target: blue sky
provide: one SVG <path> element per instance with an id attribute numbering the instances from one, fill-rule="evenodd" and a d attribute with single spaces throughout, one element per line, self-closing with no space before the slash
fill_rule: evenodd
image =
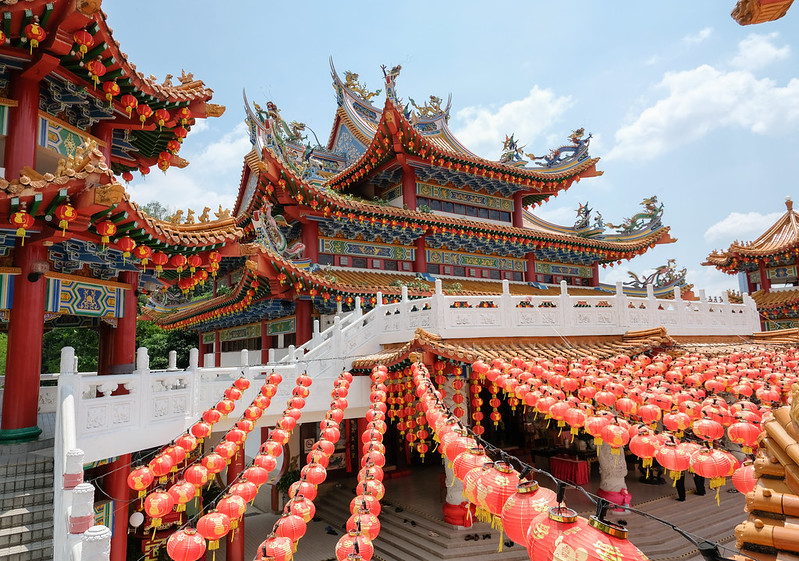
<path id="1" fill-rule="evenodd" d="M 664 220 L 678 243 L 658 247 L 629 263 L 603 270 L 604 281 L 626 280 L 628 268 L 639 273 L 674 259 L 689 271 L 688 280 L 713 295 L 737 286 L 737 280 L 700 265 L 708 253 L 735 240 L 753 240 L 785 210 L 785 196 L 799 197 L 795 163 L 799 149 L 799 66 L 797 62 L 799 10 L 795 7 L 778 22 L 742 27 L 729 17 L 735 1 L 698 2 L 694 0 L 593 2 L 576 0 L 567 3 L 535 2 L 309 2 L 285 3 L 246 1 L 231 3 L 174 0 L 169 2 L 106 0 L 103 5 L 116 39 L 140 72 L 162 79 L 186 68 L 215 91 L 214 101 L 228 107 L 224 116 L 195 126 L 180 154 L 192 163 L 188 168 L 135 179 L 128 188 L 140 204 L 155 199 L 173 207 L 234 206 L 244 155 L 250 148 L 243 125 L 242 88 L 255 102 L 275 101 L 285 119 L 305 122 L 326 143 L 336 108 L 327 59 L 332 56 L 338 71 L 353 70 L 372 89 L 382 88 L 380 64 L 403 66 L 397 94 L 420 101 L 431 95 L 454 97 L 450 126 L 467 147 L 485 157 L 497 159 L 505 134 L 515 133 L 528 152 L 543 153 L 565 142 L 570 131 L 582 126 L 594 135 L 590 153 L 601 158 L 602 177 L 581 182 L 536 211 L 550 221 L 571 225 L 578 203 L 586 201 L 614 224 L 637 212 L 640 200 L 654 194 L 665 204 Z"/>

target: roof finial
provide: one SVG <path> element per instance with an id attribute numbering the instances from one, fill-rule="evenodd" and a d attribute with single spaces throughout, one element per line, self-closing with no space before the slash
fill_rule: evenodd
<path id="1" fill-rule="evenodd" d="M 792 211 L 793 204 L 790 196 L 786 196 L 785 201 L 786 199 L 786 206 L 788 211 Z"/>

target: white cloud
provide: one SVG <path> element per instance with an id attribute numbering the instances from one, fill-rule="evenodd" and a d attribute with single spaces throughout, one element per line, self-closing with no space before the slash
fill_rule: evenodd
<path id="1" fill-rule="evenodd" d="M 533 210 L 533 214 L 548 222 L 558 225 L 570 226 L 576 221 L 576 209 L 565 206 L 553 207 L 551 202 Z"/>
<path id="2" fill-rule="evenodd" d="M 790 46 L 786 45 L 779 47 L 775 44 L 775 40 L 780 36 L 776 31 L 766 35 L 756 34 L 751 34 L 741 41 L 738 46 L 738 52 L 730 62 L 735 67 L 747 70 L 756 70 L 774 62 L 786 59 L 790 56 Z"/>
<path id="3" fill-rule="evenodd" d="M 752 240 L 767 230 L 783 213 L 779 212 L 766 214 L 761 214 L 756 212 L 744 213 L 732 212 L 724 219 L 712 225 L 704 232 L 704 240 L 709 243 L 715 243 L 720 242 L 726 245 L 736 240 L 741 241 Z"/>
<path id="4" fill-rule="evenodd" d="M 215 210 L 220 206 L 232 209 L 238 190 L 244 155 L 252 149 L 245 124 L 240 123 L 235 128 L 209 144 L 201 145 L 191 151 L 188 146 L 179 154 L 189 161 L 190 165 L 183 169 L 171 168 L 164 174 L 154 166 L 148 176 L 136 179 L 126 188 L 135 202 L 142 204 L 155 200 L 166 206 L 182 209 L 193 208 L 198 214 L 205 205 Z M 190 134 L 187 144 L 194 139 Z"/>
<path id="5" fill-rule="evenodd" d="M 691 44 L 697 44 L 702 42 L 711 36 L 713 32 L 713 28 L 707 27 L 697 33 L 693 35 L 688 35 L 682 38 L 684 43 Z"/>
<path id="6" fill-rule="evenodd" d="M 481 106 L 466 107 L 456 113 L 456 124 L 453 128 L 454 135 L 468 148 L 478 154 L 484 154 L 488 157 L 499 158 L 505 135 L 515 134 L 521 145 L 526 145 L 526 152 L 539 152 L 544 153 L 549 146 L 540 146 L 531 144 L 542 135 L 547 133 L 555 122 L 559 121 L 573 102 L 570 96 L 556 96 L 553 91 L 534 86 L 525 98 L 509 102 L 497 108 L 488 108 Z M 559 136 L 562 140 L 569 134 L 565 129 Z"/>
<path id="7" fill-rule="evenodd" d="M 616 144 L 605 159 L 653 159 L 678 146 L 694 141 L 721 127 L 742 128 L 757 134 L 775 134 L 793 132 L 799 120 L 799 79 L 793 79 L 784 87 L 779 86 L 771 79 L 756 79 L 749 71 L 724 72 L 705 64 L 693 70 L 666 73 L 658 86 L 668 91 L 668 95 L 642 111 L 631 123 L 620 128 L 615 134 Z"/>

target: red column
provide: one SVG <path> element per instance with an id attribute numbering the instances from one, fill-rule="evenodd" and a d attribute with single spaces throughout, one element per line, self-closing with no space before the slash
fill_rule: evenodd
<path id="1" fill-rule="evenodd" d="M 11 79 L 12 89 L 12 96 L 18 103 L 17 107 L 9 109 L 9 133 L 5 147 L 4 163 L 5 169 L 5 176 L 7 180 L 18 179 L 22 168 L 28 166 L 35 169 L 36 157 L 36 137 L 38 125 L 39 82 L 16 75 Z"/>
<path id="2" fill-rule="evenodd" d="M 98 366 L 98 374 L 101 375 L 109 374 L 110 372 L 112 361 L 112 340 L 113 328 L 108 324 L 102 321 L 101 321 L 98 329 L 99 343 Z"/>
<path id="3" fill-rule="evenodd" d="M 96 124 L 92 129 L 92 133 L 105 144 L 98 147 L 102 152 L 109 167 L 111 163 L 111 152 L 113 137 L 113 128 L 110 122 L 104 121 Z"/>
<path id="4" fill-rule="evenodd" d="M 215 330 L 214 349 L 214 367 L 221 367 L 221 342 L 219 334 L 219 330 Z"/>
<path id="5" fill-rule="evenodd" d="M 426 250 L 426 245 L 425 236 L 423 235 L 416 240 L 414 272 L 421 273 L 427 273 Z"/>
<path id="6" fill-rule="evenodd" d="M 226 561 L 244 561 L 244 545 L 245 547 L 244 535 L 245 529 L 243 516 L 238 522 L 238 526 L 232 538 L 229 533 L 227 537 Z M 227 484 L 231 485 L 243 470 L 245 463 L 245 454 L 243 448 L 241 448 L 233 458 L 227 469 Z"/>
<path id="7" fill-rule="evenodd" d="M 45 278 L 32 276 L 32 268 L 35 262 L 47 262 L 47 251 L 44 246 L 28 241 L 27 245 L 15 247 L 14 264 L 21 269 L 21 274 L 14 276 L 14 292 L 8 332 L 8 349 L 2 417 L 0 424 L 0 442 L 4 443 L 36 440 L 41 431 L 37 424 L 40 378 L 46 282 Z"/>
<path id="8" fill-rule="evenodd" d="M 766 292 L 770 291 L 771 283 L 769 279 L 768 279 L 766 267 L 763 261 L 759 261 L 758 265 L 760 274 L 760 289 L 766 291 Z"/>
<path id="9" fill-rule="evenodd" d="M 313 307 L 310 300 L 297 300 L 295 310 L 295 322 L 296 346 L 299 346 L 309 341 L 312 337 L 312 321 L 311 316 Z"/>
<path id="10" fill-rule="evenodd" d="M 535 282 L 536 280 L 535 265 L 536 261 L 534 252 L 527 253 L 527 265 L 525 275 L 525 282 Z"/>
<path id="11" fill-rule="evenodd" d="M 521 191 L 515 192 L 513 198 L 514 206 L 512 218 L 512 225 L 517 228 L 523 228 L 523 207 L 522 198 L 524 193 Z"/>
<path id="12" fill-rule="evenodd" d="M 312 263 L 318 263 L 318 238 L 319 234 L 318 223 L 314 221 L 310 221 L 302 225 L 302 242 L 305 246 L 304 257 L 310 259 Z"/>
<path id="13" fill-rule="evenodd" d="M 203 340 L 203 334 L 198 332 L 198 348 L 199 352 L 198 355 L 198 367 L 204 367 L 204 360 L 205 352 Z"/>
<path id="14" fill-rule="evenodd" d="M 416 177 L 413 168 L 405 164 L 402 169 L 402 177 L 403 201 L 407 208 L 413 210 L 417 209 L 416 186 Z"/>
<path id="15" fill-rule="evenodd" d="M 130 472 L 131 454 L 127 453 L 121 456 L 106 467 L 107 473 L 104 480 L 104 487 L 106 494 L 114 500 L 114 521 L 112 531 L 110 561 L 126 561 L 127 555 L 127 536 L 129 513 L 129 502 L 130 490 L 127 484 L 127 478 Z"/>
<path id="16" fill-rule="evenodd" d="M 592 276 L 590 286 L 594 287 L 598 287 L 600 283 L 599 276 L 599 263 L 595 262 L 592 266 Z"/>
<path id="17" fill-rule="evenodd" d="M 131 288 L 125 290 L 125 299 L 122 317 L 118 319 L 117 325 L 112 334 L 112 365 L 109 371 L 113 374 L 131 373 L 135 368 L 136 341 L 137 309 L 137 301 L 136 292 L 138 285 L 139 273 L 132 271 L 121 271 L 118 276 L 118 282 L 130 285 Z"/>

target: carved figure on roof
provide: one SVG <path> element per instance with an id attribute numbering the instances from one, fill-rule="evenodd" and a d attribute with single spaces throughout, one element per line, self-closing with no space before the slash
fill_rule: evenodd
<path id="1" fill-rule="evenodd" d="M 209 222 L 209 213 L 211 209 L 207 206 L 203 208 L 203 212 L 202 213 L 199 217 L 199 222 L 201 223 L 205 223 Z"/>
<path id="2" fill-rule="evenodd" d="M 181 83 L 182 84 L 186 84 L 194 81 L 194 78 L 193 73 L 186 73 L 184 69 L 181 69 L 181 76 L 178 78 Z"/>
<path id="3" fill-rule="evenodd" d="M 162 86 L 171 88 L 173 86 L 172 81 L 173 75 L 171 74 L 166 74 L 164 81 L 162 84 Z"/>
<path id="4" fill-rule="evenodd" d="M 218 207 L 218 211 L 214 213 L 217 219 L 217 220 L 221 220 L 226 219 L 230 217 L 230 210 L 228 209 L 222 209 L 221 204 Z"/>
<path id="5" fill-rule="evenodd" d="M 359 84 L 359 74 L 349 71 L 345 71 L 345 86 L 353 92 L 360 96 L 364 100 L 368 101 L 373 97 L 380 94 L 382 90 L 380 89 L 373 92 L 368 89 L 365 84 Z"/>
<path id="6" fill-rule="evenodd" d="M 589 133 L 587 137 L 583 138 L 585 133 L 584 128 L 578 128 L 568 137 L 572 144 L 559 147 L 551 150 L 547 155 L 541 156 L 537 156 L 532 153 L 525 154 L 531 161 L 542 164 L 539 160 L 543 160 L 544 167 L 552 167 L 560 165 L 570 161 L 579 160 L 584 157 L 587 157 L 587 150 L 593 135 Z"/>
<path id="7" fill-rule="evenodd" d="M 573 227 L 576 230 L 581 230 L 590 227 L 591 215 L 592 209 L 588 207 L 588 201 L 584 204 L 578 203 L 579 207 L 576 210 L 577 217 Z"/>
<path id="8" fill-rule="evenodd" d="M 183 211 L 182 209 L 178 209 L 169 219 L 169 223 L 176 225 L 182 223 Z"/>
<path id="9" fill-rule="evenodd" d="M 503 150 L 499 161 L 502 163 L 508 163 L 517 162 L 522 160 L 524 146 L 519 147 L 518 142 L 514 137 L 515 133 L 509 136 L 506 135 L 503 145 Z"/>
<path id="10" fill-rule="evenodd" d="M 594 218 L 594 227 L 596 228 L 600 228 L 604 229 L 605 226 L 602 215 L 601 213 L 597 212 L 595 217 Z"/>
<path id="11" fill-rule="evenodd" d="M 647 228 L 654 228 L 659 224 L 664 211 L 664 207 L 662 203 L 658 206 L 658 200 L 656 195 L 642 200 L 641 205 L 645 209 L 629 218 L 625 218 L 623 222 L 618 226 L 607 222 L 607 227 L 618 230 L 622 233 L 630 233 Z"/>
<path id="12" fill-rule="evenodd" d="M 637 288 L 644 288 L 650 284 L 657 288 L 672 286 L 678 286 L 685 283 L 685 277 L 687 272 L 686 268 L 677 269 L 675 259 L 669 259 L 665 265 L 659 267 L 652 273 L 646 276 L 639 276 L 632 272 L 628 273 L 631 278 L 631 280 L 624 284 Z"/>
<path id="13" fill-rule="evenodd" d="M 184 222 L 184 224 L 194 224 L 195 222 L 195 213 L 193 209 L 188 209 Z"/>
<path id="14" fill-rule="evenodd" d="M 292 121 L 288 126 L 290 130 L 287 136 L 289 141 L 300 142 L 308 138 L 302 134 L 306 127 L 305 123 L 294 121 Z"/>
<path id="15" fill-rule="evenodd" d="M 265 247 L 272 249 L 274 252 L 287 258 L 300 258 L 305 248 L 304 244 L 300 243 L 295 243 L 289 248 L 285 237 L 281 231 L 278 224 L 279 222 L 285 224 L 285 219 L 280 215 L 272 215 L 272 203 L 267 203 L 263 212 L 259 210 L 253 211 L 252 222 L 256 235 L 256 242 Z"/>
<path id="16" fill-rule="evenodd" d="M 400 100 L 396 95 L 395 85 L 396 79 L 399 75 L 402 67 L 399 65 L 395 66 L 387 71 L 386 69 L 386 65 L 381 65 L 381 69 L 383 70 L 386 86 L 386 96 L 393 101 L 397 102 Z"/>
<path id="17" fill-rule="evenodd" d="M 420 117 L 431 118 L 444 112 L 441 106 L 442 100 L 441 98 L 434 95 L 429 95 L 429 101 L 424 102 L 424 105 L 420 106 L 411 98 L 409 98 L 410 102 L 417 110 Z"/>

